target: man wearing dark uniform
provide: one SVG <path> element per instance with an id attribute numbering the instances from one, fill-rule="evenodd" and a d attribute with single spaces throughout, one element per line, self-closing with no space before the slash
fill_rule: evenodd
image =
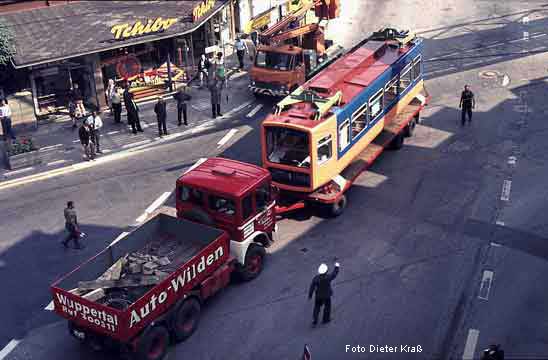
<path id="1" fill-rule="evenodd" d="M 461 115 L 461 123 L 464 127 L 466 120 L 466 115 L 468 115 L 468 120 L 471 125 L 472 118 L 472 111 L 475 107 L 475 100 L 473 92 L 470 90 L 468 85 L 464 85 L 464 90 L 461 94 L 461 97 L 459 106 L 462 110 Z"/>
<path id="2" fill-rule="evenodd" d="M 317 325 L 318 316 L 322 306 L 324 307 L 323 316 L 323 323 L 327 323 L 330 322 L 331 304 L 331 297 L 333 293 L 331 286 L 331 282 L 337 275 L 339 271 L 339 262 L 335 263 L 335 268 L 332 273 L 328 274 L 328 266 L 325 264 L 321 264 L 318 269 L 318 275 L 315 276 L 310 286 L 308 298 L 311 299 L 313 294 L 315 293 L 315 301 L 313 313 L 313 326 Z"/>

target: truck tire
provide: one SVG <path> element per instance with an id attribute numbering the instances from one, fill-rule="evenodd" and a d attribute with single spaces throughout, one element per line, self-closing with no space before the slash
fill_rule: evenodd
<path id="1" fill-rule="evenodd" d="M 337 201 L 329 205 L 328 210 L 328 215 L 331 217 L 337 217 L 343 213 L 347 205 L 347 199 L 345 195 L 342 195 Z"/>
<path id="2" fill-rule="evenodd" d="M 404 132 L 404 136 L 407 137 L 412 137 L 416 126 L 416 118 L 414 117 L 408 124 L 405 128 Z"/>
<path id="3" fill-rule="evenodd" d="M 138 360 L 160 360 L 165 357 L 169 343 L 169 333 L 165 326 L 157 325 L 145 330 L 138 341 L 137 347 L 135 355 Z"/>
<path id="4" fill-rule="evenodd" d="M 389 148 L 392 150 L 398 150 L 402 148 L 403 146 L 404 140 L 404 136 L 403 132 L 400 132 L 400 133 L 396 135 L 390 143 Z"/>
<path id="5" fill-rule="evenodd" d="M 181 304 L 173 315 L 172 324 L 172 333 L 176 342 L 182 342 L 192 335 L 197 328 L 200 320 L 201 307 L 199 301 L 192 296 Z"/>
<path id="6" fill-rule="evenodd" d="M 245 258 L 245 264 L 238 269 L 239 277 L 244 281 L 249 281 L 255 278 L 259 275 L 263 268 L 264 261 L 266 252 L 265 248 L 257 244 L 251 244 L 247 250 Z"/>

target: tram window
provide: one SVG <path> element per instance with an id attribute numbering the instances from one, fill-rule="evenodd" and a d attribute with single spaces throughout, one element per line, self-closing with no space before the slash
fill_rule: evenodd
<path id="1" fill-rule="evenodd" d="M 352 116 L 352 125 L 351 123 L 352 131 L 352 139 L 353 139 L 358 135 L 367 127 L 368 122 L 367 113 L 368 115 L 367 108 L 368 110 L 367 103 L 363 105 L 362 106 L 362 107 L 355 111 Z"/>
<path id="2" fill-rule="evenodd" d="M 414 60 L 413 67 L 413 80 L 415 80 L 420 77 L 421 73 L 421 57 L 419 56 Z"/>
<path id="3" fill-rule="evenodd" d="M 397 95 L 398 85 L 398 80 L 397 76 L 389 82 L 387 84 L 385 87 L 384 100 L 384 106 L 385 108 L 395 99 Z"/>
<path id="4" fill-rule="evenodd" d="M 343 150 L 348 146 L 349 142 L 349 120 L 347 119 L 341 124 L 339 126 L 338 147 L 340 152 L 341 151 Z"/>
<path id="5" fill-rule="evenodd" d="M 331 158 L 332 154 L 332 142 L 331 135 L 328 135 L 318 141 L 317 153 L 318 157 L 318 164 L 321 164 L 326 162 Z"/>
<path id="6" fill-rule="evenodd" d="M 410 85 L 412 80 L 412 72 L 411 74 L 412 68 L 412 64 L 411 64 L 405 68 L 400 75 L 399 94 L 403 93 Z"/>
<path id="7" fill-rule="evenodd" d="M 372 120 L 374 119 L 382 112 L 383 108 L 383 91 L 382 89 L 370 99 L 369 104 L 370 119 Z"/>

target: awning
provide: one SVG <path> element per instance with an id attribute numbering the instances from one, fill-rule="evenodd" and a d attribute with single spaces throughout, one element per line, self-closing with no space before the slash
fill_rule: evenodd
<path id="1" fill-rule="evenodd" d="M 4 14 L 0 17 L 15 33 L 16 53 L 12 61 L 16 68 L 20 68 L 42 64 L 148 42 L 179 36 L 194 31 L 229 3 L 229 0 L 189 0 L 187 1 L 84 1 L 66 5 L 60 5 L 32 10 Z"/>

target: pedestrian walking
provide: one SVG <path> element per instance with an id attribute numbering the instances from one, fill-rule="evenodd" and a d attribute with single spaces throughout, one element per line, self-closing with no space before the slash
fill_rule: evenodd
<path id="1" fill-rule="evenodd" d="M 113 114 L 112 97 L 115 90 L 115 83 L 113 79 L 109 79 L 108 82 L 107 88 L 105 94 L 107 102 L 110 112 L 110 114 Z"/>
<path id="2" fill-rule="evenodd" d="M 310 300 L 315 292 L 315 300 L 313 314 L 313 326 L 317 326 L 318 316 L 321 308 L 323 305 L 323 323 L 328 323 L 331 319 L 330 315 L 331 313 L 331 297 L 333 293 L 331 286 L 331 282 L 338 274 L 340 265 L 337 261 L 335 264 L 335 268 L 332 273 L 328 274 L 328 266 L 322 262 L 318 269 L 318 275 L 315 276 L 310 286 L 308 297 Z"/>
<path id="3" fill-rule="evenodd" d="M 114 114 L 114 122 L 118 124 L 119 123 L 121 123 L 121 115 L 122 109 L 121 98 L 119 92 L 119 87 L 115 86 L 111 96 L 111 100 L 112 110 Z"/>
<path id="4" fill-rule="evenodd" d="M 211 96 L 212 116 L 214 119 L 218 116 L 222 116 L 221 111 L 220 113 L 220 108 L 222 93 L 222 81 L 217 79 L 215 76 L 210 82 L 209 87 L 210 92 Z"/>
<path id="5" fill-rule="evenodd" d="M 239 35 L 236 39 L 234 47 L 235 47 L 239 64 L 239 71 L 242 71 L 244 67 L 244 57 L 246 52 L 249 52 L 246 44 L 240 36 Z"/>
<path id="6" fill-rule="evenodd" d="M 504 360 L 504 352 L 500 347 L 500 345 L 491 345 L 486 349 L 484 350 L 482 355 L 481 360 Z"/>
<path id="7" fill-rule="evenodd" d="M 73 86 L 72 90 L 70 92 L 69 97 L 76 105 L 76 111 L 81 115 L 79 116 L 84 116 L 86 112 L 83 102 L 83 96 L 78 84 L 76 82 Z"/>
<path id="8" fill-rule="evenodd" d="M 11 119 L 12 113 L 7 99 L 0 99 L 0 120 L 2 127 L 3 132 L 5 139 L 9 138 L 15 141 L 16 137 L 12 127 L 12 121 Z"/>
<path id="9" fill-rule="evenodd" d="M 156 105 L 155 103 L 154 112 L 156 113 L 157 119 L 159 136 L 162 137 L 162 135 L 168 135 L 167 129 L 166 126 L 166 115 L 167 117 L 166 105 L 165 101 L 162 96 L 158 96 L 158 99 Z"/>
<path id="10" fill-rule="evenodd" d="M 468 85 L 465 85 L 463 90 L 461 94 L 461 100 L 460 98 L 459 108 L 461 108 L 461 125 L 464 126 L 466 121 L 466 115 L 468 115 L 468 120 L 471 125 L 472 119 L 472 111 L 475 107 L 475 98 L 473 92 L 470 90 Z"/>
<path id="11" fill-rule="evenodd" d="M 79 239 L 85 234 L 80 231 L 77 219 L 77 215 L 75 210 L 73 201 L 68 201 L 67 206 L 64 210 L 65 224 L 65 228 L 69 234 L 66 238 L 62 243 L 65 248 L 68 248 L 68 245 L 71 240 L 73 241 L 76 249 L 81 249 L 84 247 L 80 244 Z"/>
<path id="12" fill-rule="evenodd" d="M 204 77 L 207 84 L 208 79 L 208 69 L 210 68 L 211 64 L 209 60 L 204 53 L 203 55 L 202 53 L 200 60 L 198 64 L 199 77 L 200 81 L 200 87 L 203 87 L 204 83 Z"/>
<path id="13" fill-rule="evenodd" d="M 91 115 L 87 119 L 86 121 L 89 127 L 91 134 L 91 139 L 95 146 L 95 152 L 101 154 L 102 152 L 100 149 L 100 137 L 101 129 L 103 126 L 103 122 L 96 111 L 93 111 Z"/>
<path id="14" fill-rule="evenodd" d="M 70 99 L 67 106 L 69 114 L 72 124 L 72 128 L 74 131 L 77 127 L 76 105 L 72 100 L 71 100 Z"/>
<path id="15" fill-rule="evenodd" d="M 85 154 L 88 161 L 95 159 L 95 152 L 92 133 L 89 125 L 84 121 L 79 130 L 79 138 L 83 148 Z"/>
<path id="16" fill-rule="evenodd" d="M 126 108 L 127 114 L 128 123 L 132 128 L 133 134 L 137 134 L 138 131 L 143 132 L 140 124 L 139 115 L 139 109 L 134 99 L 134 95 L 129 91 L 130 86 L 131 85 L 127 84 L 123 95 L 124 99 L 124 103 Z"/>
<path id="17" fill-rule="evenodd" d="M 191 100 L 192 97 L 188 94 L 186 93 L 185 88 L 183 85 L 174 96 L 176 100 L 177 104 L 177 112 L 178 126 L 182 126 L 182 120 L 184 120 L 184 125 L 186 126 L 188 125 L 187 116 L 187 101 Z"/>

